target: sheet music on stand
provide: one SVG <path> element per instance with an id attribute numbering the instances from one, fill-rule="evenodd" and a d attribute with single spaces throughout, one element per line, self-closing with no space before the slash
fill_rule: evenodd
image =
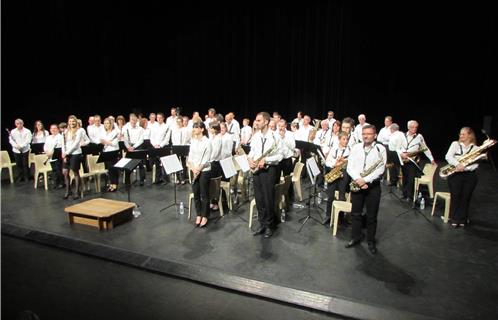
<path id="1" fill-rule="evenodd" d="M 228 158 L 221 160 L 220 159 L 220 164 L 222 168 L 225 178 L 230 178 L 235 175 L 237 174 L 237 172 L 234 165 L 232 157 L 228 157 Z"/>
<path id="2" fill-rule="evenodd" d="M 170 174 L 178 172 L 183 170 L 181 163 L 178 158 L 177 155 L 173 154 L 172 155 L 164 156 L 160 158 L 163 167 L 167 174 Z"/>
<path id="3" fill-rule="evenodd" d="M 321 173 L 315 160 L 313 157 L 311 157 L 306 160 L 306 166 L 308 173 L 309 176 L 313 186 L 316 182 L 316 177 Z"/>
<path id="4" fill-rule="evenodd" d="M 241 169 L 244 173 L 249 171 L 250 169 L 249 164 L 247 159 L 247 155 L 238 155 L 240 156 L 235 156 L 235 161 L 237 162 Z"/>
<path id="5" fill-rule="evenodd" d="M 129 176 L 132 171 L 140 164 L 141 160 L 137 159 L 127 158 L 122 158 L 113 166 L 123 171 L 127 175 Z M 130 193 L 131 189 L 131 184 L 129 180 L 126 182 L 126 186 L 128 197 L 128 202 L 131 202 L 131 197 Z M 136 218 L 141 215 L 138 204 L 135 203 L 135 206 L 133 210 L 133 214 L 135 218 Z"/>

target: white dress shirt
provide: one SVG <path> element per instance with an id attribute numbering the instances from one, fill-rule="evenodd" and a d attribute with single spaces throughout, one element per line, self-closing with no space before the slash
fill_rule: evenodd
<path id="1" fill-rule="evenodd" d="M 361 178 L 367 183 L 381 179 L 385 170 L 386 160 L 387 159 L 385 147 L 381 144 L 374 142 L 370 147 L 365 149 L 363 143 L 357 144 L 351 149 L 347 166 L 347 172 L 353 180 Z M 362 178 L 360 174 L 369 169 L 373 165 L 381 159 L 382 161 L 373 172 Z"/>
<path id="2" fill-rule="evenodd" d="M 248 126 L 244 126 L 241 130 L 241 143 L 246 144 L 248 144 L 250 141 L 252 134 L 252 127 Z"/>
<path id="3" fill-rule="evenodd" d="M 104 127 L 103 125 L 99 125 L 98 127 L 94 125 L 87 126 L 87 132 L 91 142 L 97 144 L 101 143 L 100 142 L 100 138 L 105 131 Z"/>
<path id="4" fill-rule="evenodd" d="M 131 123 L 127 123 L 124 128 L 124 141 L 126 148 L 131 147 L 136 148 L 140 146 L 143 142 L 144 138 L 143 139 L 144 129 L 137 124 L 133 127 Z"/>
<path id="5" fill-rule="evenodd" d="M 389 141 L 389 151 L 396 151 L 400 148 L 405 137 L 404 133 L 398 130 L 391 134 Z"/>
<path id="6" fill-rule="evenodd" d="M 344 148 L 338 145 L 333 148 L 332 148 L 328 154 L 326 159 L 326 163 L 325 163 L 327 167 L 334 168 L 338 158 L 342 157 L 346 159 L 348 158 L 350 153 L 350 149 L 349 146 L 344 147 Z"/>
<path id="7" fill-rule="evenodd" d="M 448 163 L 456 167 L 461 162 L 457 161 L 463 156 L 467 154 L 477 147 L 473 144 L 466 145 L 457 141 L 453 141 L 445 157 Z M 478 167 L 478 163 L 474 163 L 465 167 L 464 171 L 475 171 Z"/>
<path id="8" fill-rule="evenodd" d="M 210 162 L 212 147 L 211 142 L 206 136 L 202 136 L 202 139 L 192 138 L 189 151 L 188 160 L 193 166 L 204 166 L 203 171 L 210 171 Z"/>
<path id="9" fill-rule="evenodd" d="M 210 162 L 217 161 L 221 160 L 222 148 L 222 139 L 221 134 L 215 134 L 217 135 L 211 137 L 210 139 L 211 145 L 211 154 L 209 160 Z"/>
<path id="10" fill-rule="evenodd" d="M 114 129 L 109 132 L 108 132 L 104 130 L 104 132 L 101 136 L 100 139 L 111 143 L 109 144 L 104 144 L 103 152 L 109 152 L 119 150 L 119 132 L 121 132 L 117 129 Z"/>
<path id="11" fill-rule="evenodd" d="M 222 143 L 221 158 L 221 159 L 225 159 L 232 156 L 232 152 L 234 147 L 234 142 L 233 135 L 227 132 L 221 136 Z"/>
<path id="12" fill-rule="evenodd" d="M 312 125 L 308 125 L 306 128 L 303 124 L 303 126 L 300 126 L 298 130 L 295 133 L 295 140 L 298 140 L 308 142 L 309 134 L 309 133 L 313 128 L 313 126 Z"/>
<path id="13" fill-rule="evenodd" d="M 390 126 L 388 127 L 383 127 L 380 131 L 377 137 L 377 141 L 385 145 L 388 145 L 389 143 L 390 138 L 392 134 L 390 127 Z"/>
<path id="14" fill-rule="evenodd" d="M 48 135 L 45 140 L 44 148 L 43 148 L 45 153 L 53 153 L 55 148 L 62 148 L 63 140 L 62 135 L 59 133 L 55 135 Z"/>
<path id="15" fill-rule="evenodd" d="M 170 127 L 165 123 L 158 124 L 158 125 L 154 127 L 151 128 L 150 139 L 150 143 L 154 146 L 159 145 L 161 148 L 168 144 L 171 138 L 171 132 Z M 176 127 L 176 123 L 174 126 Z"/>
<path id="16" fill-rule="evenodd" d="M 251 148 L 248 158 L 255 160 L 259 159 L 261 156 L 271 148 L 274 147 L 274 148 L 265 158 L 265 163 L 268 163 L 270 165 L 275 165 L 279 163 L 283 158 L 282 152 L 278 149 L 281 144 L 279 135 L 272 131 L 268 129 L 264 136 L 261 131 L 257 131 L 252 138 L 250 146 Z"/>
<path id="17" fill-rule="evenodd" d="M 32 135 L 30 130 L 26 128 L 23 127 L 20 131 L 16 128 L 10 131 L 9 141 L 13 148 L 14 149 L 12 149 L 14 153 L 24 153 L 29 151 L 30 149 L 30 144 L 32 139 Z"/>
<path id="18" fill-rule="evenodd" d="M 47 135 L 48 136 L 49 136 L 49 132 L 46 130 L 42 130 L 44 131 L 39 131 L 35 134 L 33 134 L 32 139 L 32 143 L 45 143 Z"/>
<path id="19" fill-rule="evenodd" d="M 415 152 L 421 149 L 426 148 L 427 148 L 427 150 L 423 152 L 431 162 L 435 160 L 434 159 L 430 150 L 427 146 L 424 139 L 422 135 L 420 134 L 410 135 L 408 132 L 404 134 L 404 139 L 402 139 L 401 145 L 398 149 L 397 151 L 399 155 L 404 152 L 409 152 L 407 153 Z"/>
<path id="20" fill-rule="evenodd" d="M 291 158 L 294 154 L 295 146 L 296 146 L 293 132 L 286 130 L 285 129 L 285 133 L 283 139 L 279 132 L 278 134 L 281 141 L 280 150 L 282 154 L 282 158 L 285 159 Z"/>
<path id="21" fill-rule="evenodd" d="M 363 126 L 367 125 L 369 124 L 365 122 L 363 125 L 361 124 L 356 125 L 356 126 L 353 133 L 354 138 L 356 141 L 356 143 L 362 142 L 362 130 Z"/>
<path id="22" fill-rule="evenodd" d="M 62 145 L 62 153 L 63 153 L 67 155 L 75 155 L 80 154 L 82 153 L 81 146 L 82 138 L 85 130 L 82 128 L 77 129 L 76 134 L 72 134 L 69 129 L 66 132 L 63 138 L 64 142 Z"/>

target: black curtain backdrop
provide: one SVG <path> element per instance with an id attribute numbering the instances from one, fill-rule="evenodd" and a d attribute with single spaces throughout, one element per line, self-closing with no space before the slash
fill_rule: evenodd
<path id="1" fill-rule="evenodd" d="M 384 115 L 391 115 L 405 132 L 408 119 L 419 119 L 420 129 L 437 158 L 443 158 L 451 141 L 456 139 L 460 127 L 467 125 L 480 132 L 485 115 L 491 116 L 492 136 L 498 137 L 498 121 L 496 89 L 497 55 L 496 13 L 491 5 L 473 4 L 444 6 L 431 3 L 392 4 L 364 3 L 349 1 L 303 1 L 299 3 L 273 2 L 201 3 L 185 1 L 177 3 L 109 2 L 2 0 L 2 128 L 12 128 L 14 119 L 21 116 L 30 130 L 36 118 L 47 124 L 64 121 L 69 114 L 75 114 L 86 122 L 87 116 L 97 113 L 103 116 L 143 112 L 168 112 L 171 106 L 178 105 L 187 116 L 197 109 L 203 115 L 210 106 L 222 113 L 234 110 L 237 118 L 248 117 L 253 119 L 258 110 L 277 111 L 291 121 L 299 109 L 315 118 L 324 118 L 328 109 L 334 110 L 338 119 L 365 113 L 369 122 L 382 127 Z M 7 143 L 3 134 L 2 147 Z M 478 132 L 479 142 L 484 137 Z"/>

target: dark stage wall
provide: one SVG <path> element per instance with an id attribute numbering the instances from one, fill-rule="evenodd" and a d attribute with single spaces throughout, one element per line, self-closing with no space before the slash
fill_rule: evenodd
<path id="1" fill-rule="evenodd" d="M 138 2 L 104 2 L 9 0 L 2 2 L 2 127 L 11 126 L 16 117 L 24 118 L 29 128 L 37 117 L 47 123 L 64 120 L 72 112 L 85 120 L 90 113 L 109 114 L 127 114 L 132 110 L 169 112 L 169 106 L 178 105 L 188 114 L 197 109 L 203 113 L 211 106 L 224 113 L 233 109 L 239 117 L 253 117 L 258 110 L 279 111 L 288 119 L 293 119 L 297 110 L 302 110 L 314 117 L 323 117 L 328 109 L 334 109 L 338 118 L 366 113 L 368 121 L 381 126 L 384 115 L 391 114 L 404 130 L 408 119 L 419 119 L 420 129 L 437 157 L 442 157 L 461 126 L 468 125 L 480 130 L 485 115 L 493 116 L 492 127 L 496 138 L 498 129 L 496 87 L 497 57 L 496 13 L 490 6 L 437 6 L 433 4 L 393 5 L 347 1 L 304 1 L 298 4 L 253 2 L 249 1 L 236 4 L 180 2 L 155 5 Z"/>

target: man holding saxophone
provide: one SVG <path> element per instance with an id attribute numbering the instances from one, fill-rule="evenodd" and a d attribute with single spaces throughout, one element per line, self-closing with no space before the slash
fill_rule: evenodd
<path id="1" fill-rule="evenodd" d="M 362 215 L 363 207 L 366 206 L 367 235 L 368 249 L 373 254 L 377 253 L 375 238 L 377 223 L 377 218 L 381 195 L 380 181 L 384 173 L 386 161 L 386 152 L 385 148 L 382 144 L 374 142 L 377 136 L 375 126 L 371 125 L 365 125 L 362 129 L 362 137 L 363 143 L 359 143 L 352 147 L 348 160 L 347 171 L 352 180 L 350 187 L 351 191 L 352 209 L 351 213 L 353 218 L 352 233 L 352 239 L 345 247 L 350 248 L 360 243 L 363 237 L 362 230 Z"/>
<path id="2" fill-rule="evenodd" d="M 279 149 L 281 142 L 279 134 L 269 130 L 270 115 L 266 112 L 258 113 L 254 122 L 254 126 L 257 131 L 252 138 L 250 146 L 251 150 L 248 156 L 248 160 L 250 168 L 253 173 L 253 184 L 257 210 L 258 210 L 258 219 L 260 223 L 260 227 L 253 233 L 256 236 L 264 233 L 265 238 L 271 237 L 273 233 L 272 229 L 275 227 L 275 221 L 274 202 L 275 194 L 274 187 L 276 179 L 278 163 L 282 160 L 283 156 Z"/>

